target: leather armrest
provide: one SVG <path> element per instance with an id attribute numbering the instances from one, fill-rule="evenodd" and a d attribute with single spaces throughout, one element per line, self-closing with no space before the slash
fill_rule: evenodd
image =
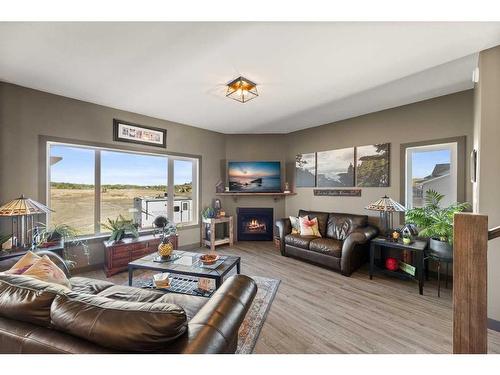
<path id="1" fill-rule="evenodd" d="M 361 245 L 366 243 L 375 237 L 376 237 L 379 231 L 375 226 L 368 225 L 357 229 L 350 233 L 344 241 L 342 246 L 341 269 L 342 274 L 350 275 L 350 267 L 352 259 L 351 258 L 355 256 L 354 252 L 356 245 Z"/>
<path id="2" fill-rule="evenodd" d="M 291 233 L 292 229 L 291 222 L 289 218 L 284 218 L 276 221 L 276 224 L 275 224 L 278 229 L 278 233 L 280 240 L 280 251 L 282 255 L 284 255 L 285 245 L 285 237 L 286 235 Z"/>
<path id="3" fill-rule="evenodd" d="M 227 279 L 223 284 L 212 296 L 209 300 L 188 323 L 188 330 L 187 341 L 181 351 L 182 354 L 226 353 L 232 351 L 231 346 L 238 334 L 239 328 L 254 298 L 257 291 L 257 287 L 255 281 L 247 276 L 243 275 L 236 275 Z"/>

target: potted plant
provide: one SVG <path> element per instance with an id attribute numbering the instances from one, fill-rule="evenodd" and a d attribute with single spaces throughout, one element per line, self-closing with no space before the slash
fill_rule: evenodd
<path id="1" fill-rule="evenodd" d="M 62 240 L 66 241 L 70 241 L 76 238 L 79 234 L 78 230 L 73 227 L 66 224 L 58 224 L 50 228 L 41 223 L 39 225 L 37 236 L 38 236 L 37 247 L 47 247 L 53 245 L 53 244 Z"/>
<path id="2" fill-rule="evenodd" d="M 452 253 L 453 237 L 453 217 L 455 213 L 462 212 L 470 207 L 469 203 L 454 203 L 447 207 L 442 208 L 440 205 L 444 195 L 430 189 L 425 192 L 425 203 L 424 207 L 410 209 L 406 211 L 406 222 L 417 226 L 420 229 L 419 236 L 430 238 L 429 247 L 430 251 L 443 258 L 450 258 Z"/>
<path id="3" fill-rule="evenodd" d="M 139 237 L 138 229 L 136 224 L 134 224 L 132 219 L 126 219 L 120 214 L 115 220 L 108 218 L 106 223 L 102 223 L 102 226 L 106 229 L 110 230 L 111 234 L 109 239 L 110 241 L 119 242 L 128 234 L 132 235 L 132 237 L 137 238 Z"/>
<path id="4" fill-rule="evenodd" d="M 69 269 L 76 267 L 76 261 L 71 259 L 76 257 L 71 254 L 70 248 L 73 247 L 81 246 L 83 250 L 83 254 L 89 259 L 90 255 L 88 245 L 85 239 L 77 238 L 82 234 L 75 228 L 66 224 L 57 224 L 54 226 L 49 228 L 43 223 L 38 223 L 36 237 L 36 248 L 46 248 L 58 245 L 59 242 L 63 241 L 64 249 L 64 259 Z"/>

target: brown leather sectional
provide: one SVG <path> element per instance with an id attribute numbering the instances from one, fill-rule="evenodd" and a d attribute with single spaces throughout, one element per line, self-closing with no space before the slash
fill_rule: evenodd
<path id="1" fill-rule="evenodd" d="M 105 281 L 79 277 L 70 278 L 72 291 L 22 275 L 0 274 L 0 353 L 135 353 L 139 352 L 158 353 L 234 353 L 237 346 L 238 330 L 254 298 L 257 288 L 255 282 L 247 276 L 237 275 L 228 278 L 210 299 L 194 296 L 160 292 L 118 285 Z"/>
<path id="2" fill-rule="evenodd" d="M 367 261 L 369 252 L 368 245 L 370 240 L 378 235 L 378 229 L 368 224 L 368 217 L 364 215 L 358 215 L 342 213 L 332 213 L 300 210 L 298 216 L 302 217 L 308 215 L 310 219 L 317 218 L 319 231 L 322 237 L 308 236 L 302 236 L 298 234 L 292 234 L 290 218 L 280 219 L 276 223 L 280 240 L 280 250 L 282 255 L 296 257 L 339 271 L 344 275 L 349 276 L 365 262 Z"/>

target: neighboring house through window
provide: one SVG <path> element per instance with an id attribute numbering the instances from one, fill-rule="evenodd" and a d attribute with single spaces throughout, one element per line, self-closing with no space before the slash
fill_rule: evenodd
<path id="1" fill-rule="evenodd" d="M 405 204 L 407 208 L 420 207 L 425 206 L 425 192 L 429 190 L 434 190 L 444 195 L 442 205 L 446 206 L 458 200 L 457 166 L 457 142 L 422 145 L 405 148 Z"/>

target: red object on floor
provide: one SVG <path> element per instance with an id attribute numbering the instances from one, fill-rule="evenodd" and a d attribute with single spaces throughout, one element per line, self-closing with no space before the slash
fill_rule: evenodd
<path id="1" fill-rule="evenodd" d="M 393 258 L 387 258 L 385 263 L 385 267 L 389 270 L 391 271 L 395 271 L 399 268 L 399 264 L 397 259 Z"/>

